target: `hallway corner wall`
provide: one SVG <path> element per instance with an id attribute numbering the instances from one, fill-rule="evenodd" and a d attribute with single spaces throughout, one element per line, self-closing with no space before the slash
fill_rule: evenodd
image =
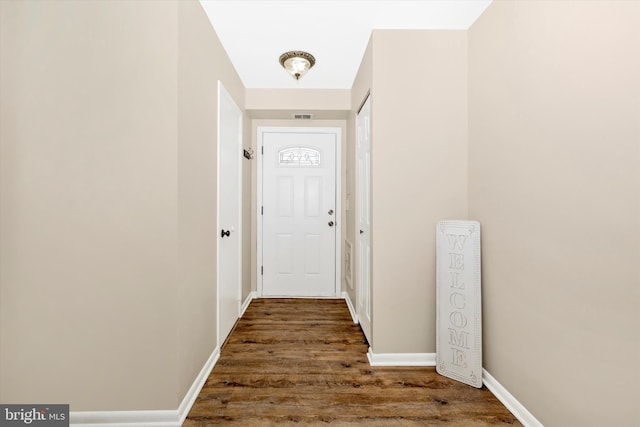
<path id="1" fill-rule="evenodd" d="M 243 110 L 245 90 L 200 4 L 196 0 L 102 1 L 83 2 L 61 0 L 54 2 L 0 2 L 0 266 L 0 402 L 5 403 L 46 402 L 69 403 L 72 413 L 86 412 L 90 418 L 107 419 L 111 411 L 175 411 L 216 347 L 217 79 L 221 80 Z"/>
<path id="2" fill-rule="evenodd" d="M 245 89 L 225 51 L 201 4 L 194 0 L 178 2 L 178 212 L 179 245 L 178 250 L 178 366 L 179 382 L 176 394 L 180 402 L 207 360 L 217 346 L 216 300 L 217 272 L 217 183 L 218 79 L 244 113 Z M 245 215 L 250 206 L 243 206 L 243 220 Z M 243 259 L 243 273 L 246 268 L 246 259 Z M 247 141 L 250 136 L 245 133 L 242 138 Z M 247 129 L 246 112 L 243 127 Z M 250 230 L 243 230 L 243 238 Z"/>
<path id="3" fill-rule="evenodd" d="M 371 163 L 372 185 L 372 256 L 373 352 L 378 353 L 435 353 L 435 224 L 442 219 L 467 219 L 468 174 L 467 169 L 467 32 L 459 30 L 374 30 L 372 35 L 373 45 L 372 88 L 372 136 Z M 410 71 L 396 65 L 400 45 L 404 51 L 421 52 L 412 58 Z"/>
<path id="4" fill-rule="evenodd" d="M 146 410 L 177 408 L 177 393 L 176 278 L 177 218 L 177 56 L 178 30 L 176 1 L 119 2 L 102 1 L 83 2 L 62 0 L 53 2 L 0 1 L 0 347 L 0 400 L 3 404 L 48 402 L 71 403 L 71 411 Z"/>
<path id="5" fill-rule="evenodd" d="M 640 131 L 640 43 L 640 2 L 608 1 L 505 2 L 494 1 L 469 31 L 469 216 L 480 221 L 483 228 L 483 327 L 484 367 L 546 426 L 638 426 L 640 410 L 637 404 L 640 356 L 638 304 L 640 300 Z"/>
<path id="6" fill-rule="evenodd" d="M 255 234 L 254 223 L 255 201 L 253 195 L 255 176 L 254 168 L 258 157 L 253 141 L 252 132 L 252 120 L 249 114 L 243 108 L 243 147 L 252 149 L 254 153 L 254 159 L 243 159 L 242 164 L 242 231 L 243 235 L 242 244 L 243 257 L 242 264 L 242 286 L 241 303 L 244 303 L 253 291 L 253 284 L 256 273 L 254 256 L 255 252 Z"/>

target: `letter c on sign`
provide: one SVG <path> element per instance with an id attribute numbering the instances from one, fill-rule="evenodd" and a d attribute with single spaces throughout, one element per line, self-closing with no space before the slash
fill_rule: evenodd
<path id="1" fill-rule="evenodd" d="M 452 293 L 450 297 L 450 301 L 453 307 L 460 310 L 465 308 L 466 306 L 466 298 L 464 294 L 459 293 L 455 292 L 456 293 Z"/>

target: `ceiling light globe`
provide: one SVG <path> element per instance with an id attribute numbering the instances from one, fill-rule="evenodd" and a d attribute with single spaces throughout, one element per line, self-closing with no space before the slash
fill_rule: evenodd
<path id="1" fill-rule="evenodd" d="M 281 55 L 279 59 L 280 64 L 297 80 L 307 72 L 315 63 L 315 58 L 309 53 L 301 51 L 290 51 Z"/>

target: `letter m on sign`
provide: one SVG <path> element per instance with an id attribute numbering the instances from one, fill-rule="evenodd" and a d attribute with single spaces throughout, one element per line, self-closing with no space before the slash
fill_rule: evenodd
<path id="1" fill-rule="evenodd" d="M 463 348 L 468 349 L 468 333 L 463 331 L 459 331 L 459 334 L 455 329 L 449 328 L 450 338 L 449 343 L 454 346 Z"/>
<path id="2" fill-rule="evenodd" d="M 446 234 L 449 245 L 450 250 L 457 250 L 461 251 L 464 249 L 464 245 L 468 236 L 464 235 Z"/>

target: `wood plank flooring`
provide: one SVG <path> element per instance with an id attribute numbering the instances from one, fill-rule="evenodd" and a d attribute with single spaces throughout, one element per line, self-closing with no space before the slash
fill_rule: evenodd
<path id="1" fill-rule="evenodd" d="M 515 418 L 486 388 L 476 389 L 438 375 L 433 367 L 371 367 L 366 356 L 368 345 L 359 326 L 353 323 L 344 300 L 310 299 L 259 299 L 253 301 L 223 347 L 220 357 L 182 427 L 199 427 L 220 425 L 254 427 L 279 425 L 394 426 L 493 426 L 497 425 L 522 426 Z"/>

